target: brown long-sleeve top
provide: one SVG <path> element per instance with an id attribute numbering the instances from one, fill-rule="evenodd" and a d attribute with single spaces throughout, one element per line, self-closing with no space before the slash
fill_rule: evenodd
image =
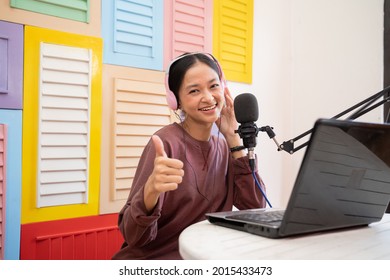
<path id="1" fill-rule="evenodd" d="M 144 203 L 143 188 L 154 167 L 155 149 L 152 140 L 148 143 L 144 150 L 139 163 L 127 202 L 119 213 L 118 224 L 125 241 L 120 250 L 114 255 L 112 259 L 181 259 L 178 249 L 178 237 L 183 230 L 190 225 L 205 219 L 205 213 L 209 212 L 226 211 L 232 210 L 233 205 L 239 209 L 257 208 L 265 207 L 265 200 L 256 186 L 249 165 L 247 156 L 242 158 L 234 159 L 224 138 L 213 134 L 209 141 L 199 141 L 193 138 L 176 122 L 159 130 L 156 134 L 162 139 L 167 156 L 181 160 L 184 164 L 184 177 L 177 190 L 162 193 L 152 213 L 148 215 Z M 256 176 L 261 180 L 256 171 Z"/>

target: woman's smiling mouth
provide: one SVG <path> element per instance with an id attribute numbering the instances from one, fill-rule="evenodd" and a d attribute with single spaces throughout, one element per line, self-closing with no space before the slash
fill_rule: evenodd
<path id="1" fill-rule="evenodd" d="M 203 111 L 210 111 L 216 108 L 217 106 L 217 104 L 214 104 L 214 105 L 207 107 L 201 108 L 198 110 Z"/>

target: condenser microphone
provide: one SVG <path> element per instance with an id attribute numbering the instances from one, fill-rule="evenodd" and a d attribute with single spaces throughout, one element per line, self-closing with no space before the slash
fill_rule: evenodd
<path id="1" fill-rule="evenodd" d="M 248 149 L 248 155 L 250 167 L 254 172 L 255 166 L 255 158 L 254 149 L 257 143 L 257 137 L 259 130 L 255 123 L 258 119 L 258 104 L 255 95 L 248 93 L 244 93 L 237 96 L 234 100 L 234 109 L 236 120 L 240 124 L 237 130 L 235 130 L 243 140 L 244 147 Z"/>

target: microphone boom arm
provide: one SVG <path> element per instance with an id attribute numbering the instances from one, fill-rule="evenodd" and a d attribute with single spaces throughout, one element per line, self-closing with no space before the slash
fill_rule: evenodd
<path id="1" fill-rule="evenodd" d="M 273 127 L 268 126 L 264 126 L 259 128 L 259 131 L 264 132 L 266 132 L 268 134 L 269 138 L 273 140 L 277 146 L 279 150 L 280 145 L 276 139 L 275 134 L 273 130 Z"/>
<path id="2" fill-rule="evenodd" d="M 353 120 L 388 102 L 390 102 L 390 96 L 389 94 L 390 90 L 390 86 L 381 91 L 358 103 L 331 118 L 332 119 L 337 119 L 354 110 L 359 109 L 349 116 L 346 120 Z M 278 151 L 283 150 L 291 154 L 299 150 L 308 145 L 309 141 L 306 142 L 295 148 L 294 147 L 295 142 L 300 139 L 310 134 L 313 129 L 310 129 L 305 132 L 287 141 L 285 141 L 280 145 L 278 145 Z M 384 97 L 384 99 L 377 103 L 372 105 L 376 100 L 380 98 L 380 97 Z"/>

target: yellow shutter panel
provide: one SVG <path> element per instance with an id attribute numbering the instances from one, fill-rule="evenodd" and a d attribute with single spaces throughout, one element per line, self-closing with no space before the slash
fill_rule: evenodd
<path id="1" fill-rule="evenodd" d="M 102 43 L 100 38 L 86 36 L 30 26 L 25 26 L 24 51 L 24 59 L 29 62 L 24 64 L 24 84 L 23 132 L 22 185 L 22 224 L 94 215 L 98 214 L 98 205 L 100 182 L 100 174 L 101 102 Z"/>
<path id="2" fill-rule="evenodd" d="M 253 23 L 253 0 L 214 0 L 214 15 L 213 38 L 213 53 L 218 59 L 222 67 L 227 80 L 240 82 L 251 83 L 252 79 Z"/>

